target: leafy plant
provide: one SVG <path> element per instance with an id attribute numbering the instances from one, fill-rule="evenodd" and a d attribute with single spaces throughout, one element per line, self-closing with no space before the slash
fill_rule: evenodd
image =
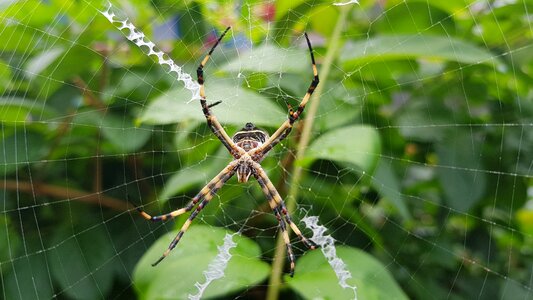
<path id="1" fill-rule="evenodd" d="M 250 121 L 272 132 L 287 118 L 287 103 L 295 107 L 304 95 L 312 75 L 302 37 L 304 30 L 310 34 L 322 82 L 292 134 L 262 163 L 298 222 L 305 215 L 316 215 L 336 242 L 339 256 L 346 264 L 361 299 L 400 298 L 525 298 L 531 294 L 533 234 L 532 186 L 533 61 L 530 2 L 412 1 L 364 1 L 358 6 L 334 6 L 324 1 L 254 1 L 235 2 L 121 0 L 121 12 L 191 75 L 220 31 L 231 23 L 231 37 L 218 48 L 206 69 L 206 91 L 209 101 L 223 101 L 212 109 L 230 134 Z M 296 243 L 296 277 L 283 276 L 284 245 L 276 241 L 277 223 L 257 184 L 237 185 L 230 181 L 204 210 L 163 265 L 149 266 L 162 253 L 187 216 L 162 224 L 150 224 L 136 214 L 135 205 L 157 214 L 182 206 L 231 159 L 208 129 L 199 104 L 190 100 L 191 95 L 173 76 L 129 41 L 100 14 L 105 1 L 52 1 L 18 1 L 0 4 L 0 113 L 1 127 L 0 167 L 3 177 L 0 196 L 0 288 L 4 299 L 51 298 L 182 298 L 193 292 L 226 233 L 234 233 L 235 246 L 224 277 L 212 283 L 203 295 L 215 298 L 351 298 L 351 290 L 342 288 L 320 250 L 306 252 Z"/>

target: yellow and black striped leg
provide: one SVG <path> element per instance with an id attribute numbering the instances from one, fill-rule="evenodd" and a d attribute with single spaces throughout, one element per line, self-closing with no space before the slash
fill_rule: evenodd
<path id="1" fill-rule="evenodd" d="M 295 263 L 295 259 L 294 255 L 290 241 L 289 235 L 286 224 L 280 212 L 279 206 L 278 206 L 273 198 L 272 198 L 267 185 L 264 181 L 263 178 L 255 174 L 255 176 L 261 187 L 268 201 L 270 206 L 276 217 L 278 221 L 282 236 L 284 240 L 287 250 L 288 257 L 290 264 L 290 276 L 293 277 L 294 275 Z"/>
<path id="2" fill-rule="evenodd" d="M 317 244 L 310 240 L 305 237 L 301 232 L 297 226 L 292 220 L 283 200 L 276 189 L 260 166 L 259 164 L 254 164 L 256 171 L 256 177 L 264 192 L 266 197 L 273 199 L 276 209 L 280 211 L 284 216 L 286 221 L 294 232 L 299 238 L 309 249 L 313 250 L 317 248 Z"/>
<path id="3" fill-rule="evenodd" d="M 168 248 L 158 260 L 151 265 L 155 266 L 161 262 L 176 246 L 179 242 L 183 235 L 188 229 L 190 225 L 194 219 L 198 214 L 209 202 L 213 196 L 216 191 L 213 191 L 204 196 L 204 198 L 202 201 L 189 217 L 183 225 L 178 233 L 174 239 L 173 239 Z"/>
<path id="4" fill-rule="evenodd" d="M 312 47 L 309 39 L 307 33 L 305 33 L 305 36 L 309 50 L 312 64 L 313 74 L 313 79 L 306 93 L 302 99 L 297 109 L 293 110 L 289 104 L 289 117 L 264 144 L 255 151 L 253 155 L 256 161 L 260 161 L 260 159 L 266 155 L 273 147 L 286 138 L 291 131 L 294 123 L 299 118 L 311 96 L 319 83 L 318 71 L 316 65 Z"/>
<path id="5" fill-rule="evenodd" d="M 208 188 L 211 182 L 199 192 L 185 207 L 175 210 L 169 213 L 155 216 L 151 216 L 139 207 L 137 209 L 141 216 L 147 220 L 156 222 L 159 221 L 164 221 L 172 219 L 186 212 L 191 211 L 198 202 L 203 198 L 204 194 L 208 192 Z M 217 176 L 215 179 L 219 179 Z"/>
<path id="6" fill-rule="evenodd" d="M 309 249 L 313 250 L 319 247 L 318 246 L 318 245 L 311 240 L 305 238 L 297 226 L 293 223 L 289 213 L 285 206 L 285 204 L 283 200 L 281 200 L 281 202 L 277 204 L 280 205 L 282 214 L 284 215 L 287 222 L 291 228 L 300 239 Z"/>
<path id="7" fill-rule="evenodd" d="M 139 207 L 137 209 L 144 219 L 156 222 L 159 221 L 164 221 L 172 219 L 184 213 L 191 211 L 194 207 L 200 200 L 204 198 L 204 195 L 208 194 L 220 181 L 225 181 L 230 178 L 225 178 L 228 174 L 234 167 L 236 163 L 231 163 L 208 183 L 185 207 L 175 210 L 169 213 L 155 216 L 151 216 Z M 229 176 L 231 177 L 233 173 Z"/>
<path id="8" fill-rule="evenodd" d="M 303 111 L 308 101 L 319 83 L 318 71 L 317 69 L 312 47 L 309 39 L 307 33 L 305 33 L 305 37 L 307 42 L 310 53 L 312 64 L 313 73 L 314 77 L 305 95 L 299 105 L 297 110 L 293 112 L 289 116 L 289 120 L 291 124 L 295 122 L 295 120 L 299 118 L 300 115 Z"/>
<path id="9" fill-rule="evenodd" d="M 204 115 L 210 128 L 215 135 L 234 157 L 237 158 L 242 154 L 220 124 L 215 116 L 211 112 L 210 108 L 220 103 L 220 101 L 211 104 L 207 104 L 204 85 L 205 80 L 204 75 L 203 69 L 207 63 L 211 56 L 214 50 L 231 27 L 227 27 L 226 29 L 220 36 L 209 52 L 206 56 L 202 61 L 197 69 L 197 80 L 200 87 L 200 101 Z"/>
<path id="10" fill-rule="evenodd" d="M 274 209 L 275 214 L 280 226 L 280 229 L 287 249 L 288 257 L 290 264 L 290 271 L 289 275 L 292 277 L 294 276 L 295 266 L 295 258 L 290 241 L 289 234 L 286 227 L 286 224 L 281 215 L 277 209 Z"/>
<path id="11" fill-rule="evenodd" d="M 216 193 L 225 183 L 228 180 L 232 177 L 235 172 L 235 166 L 237 165 L 237 161 L 232 161 L 229 165 L 210 182 L 202 191 L 206 190 L 206 192 L 201 195 L 203 199 L 186 221 L 174 239 L 173 239 L 168 248 L 158 260 L 151 265 L 155 266 L 161 262 L 176 246 L 179 242 L 183 235 L 188 229 L 193 220 L 194 220 L 200 211 L 206 206 Z"/>

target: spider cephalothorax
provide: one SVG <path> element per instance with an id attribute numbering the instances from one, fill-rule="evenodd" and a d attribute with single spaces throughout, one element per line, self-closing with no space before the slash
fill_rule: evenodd
<path id="1" fill-rule="evenodd" d="M 287 250 L 290 263 L 290 276 L 294 275 L 295 260 L 287 228 L 289 226 L 306 246 L 311 249 L 316 249 L 316 244 L 304 237 L 298 228 L 292 221 L 283 200 L 261 166 L 260 163 L 272 148 L 283 140 L 290 132 L 294 123 L 300 116 L 319 82 L 318 74 L 311 45 L 307 35 L 305 36 L 310 53 L 314 77 L 305 95 L 295 111 L 289 106 L 289 117 L 270 137 L 266 131 L 257 128 L 253 123 L 248 123 L 230 139 L 228 135 L 211 111 L 212 107 L 219 103 L 207 104 L 204 87 L 204 76 L 203 69 L 212 53 L 223 37 L 230 28 L 228 27 L 220 37 L 203 60 L 197 70 L 198 81 L 200 88 L 200 103 L 210 129 L 233 156 L 233 160 L 214 178 L 184 207 L 163 215 L 152 216 L 139 209 L 142 216 L 148 220 L 157 221 L 162 221 L 173 218 L 196 208 L 182 226 L 180 231 L 163 254 L 153 265 L 154 266 L 163 260 L 178 243 L 198 213 L 206 206 L 222 185 L 236 173 L 239 182 L 246 182 L 252 174 L 257 180 L 271 207 L 278 221 Z"/>
<path id="2" fill-rule="evenodd" d="M 236 171 L 237 177 L 239 182 L 247 182 L 253 171 L 253 168 L 251 164 L 252 158 L 248 154 L 249 150 L 255 149 L 261 146 L 268 139 L 269 135 L 263 130 L 259 129 L 252 123 L 246 123 L 246 125 L 239 131 L 235 133 L 232 139 L 236 146 L 241 148 L 247 153 L 240 156 L 239 160 L 241 161 Z"/>

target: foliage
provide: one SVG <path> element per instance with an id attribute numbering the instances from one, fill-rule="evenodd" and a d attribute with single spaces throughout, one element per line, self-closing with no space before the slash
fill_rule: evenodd
<path id="1" fill-rule="evenodd" d="M 527 1 L 474 2 L 466 0 L 442 1 L 365 1 L 351 8 L 329 75 L 323 79 L 319 110 L 313 117 L 313 138 L 301 161 L 293 160 L 299 142 L 297 129 L 262 164 L 284 197 L 293 166 L 303 166 L 304 174 L 299 184 L 297 222 L 303 214 L 318 215 L 334 237 L 363 298 L 487 298 L 531 295 L 533 254 L 533 209 L 531 204 L 533 147 L 533 61 L 531 21 L 532 4 Z M 198 103 L 189 101 L 191 93 L 134 45 L 98 13 L 105 1 L 29 1 L 0 3 L 0 113 L 1 127 L 0 167 L 4 180 L 0 197 L 0 288 L 5 299 L 49 298 L 53 296 L 71 299 L 128 298 L 150 299 L 192 292 L 226 232 L 240 232 L 226 276 L 207 290 L 207 296 L 225 298 L 241 295 L 264 298 L 278 225 L 256 184 L 238 185 L 230 181 L 202 212 L 173 253 L 155 269 L 149 264 L 163 252 L 187 216 L 165 224 L 150 224 L 138 216 L 126 198 L 154 214 L 182 206 L 230 160 L 206 125 Z M 224 101 L 212 109 L 230 134 L 250 120 L 272 132 L 286 119 L 286 102 L 295 107 L 311 81 L 311 69 L 301 34 L 310 33 L 320 71 L 341 9 L 325 1 L 240 1 L 215 3 L 211 1 L 127 0 L 119 2 L 131 21 L 151 38 L 161 33 L 160 25 L 170 20 L 176 36 L 160 38 L 156 43 L 191 75 L 218 33 L 230 23 L 233 29 L 206 66 L 206 91 L 210 101 Z M 285 279 L 281 298 L 347 298 L 319 251 L 305 252 L 298 243 L 296 277 Z"/>
<path id="2" fill-rule="evenodd" d="M 217 247 L 221 246 L 226 230 L 201 225 L 191 227 L 183 239 L 184 247 L 177 247 L 161 267 L 154 268 L 150 265 L 161 256 L 161 249 L 165 249 L 178 232 L 177 230 L 164 235 L 155 243 L 149 249 L 137 265 L 134 275 L 134 283 L 140 297 L 144 299 L 174 298 L 185 299 L 189 295 L 197 294 L 195 283 L 205 281 L 203 273 L 209 264 L 218 253 Z M 269 275 L 269 266 L 264 262 L 260 260 L 260 247 L 254 242 L 247 238 L 235 235 L 233 239 L 237 246 L 230 251 L 232 257 L 222 279 L 214 281 L 206 290 L 202 296 L 209 298 L 233 293 L 249 286 L 253 286 L 264 280 Z"/>

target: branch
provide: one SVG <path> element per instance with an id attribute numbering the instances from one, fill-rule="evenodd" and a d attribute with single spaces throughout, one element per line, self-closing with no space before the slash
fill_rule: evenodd
<path id="1" fill-rule="evenodd" d="M 20 192 L 30 193 L 34 195 L 44 195 L 62 199 L 73 200 L 84 202 L 110 208 L 115 210 L 124 212 L 134 208 L 132 205 L 119 199 L 107 196 L 101 193 L 89 193 L 76 189 L 40 183 L 11 180 L 4 180 L 2 186 L 1 184 L 0 189 L 9 190 Z"/>
<path id="2" fill-rule="evenodd" d="M 104 111 L 106 108 L 105 104 L 94 94 L 92 90 L 89 89 L 87 84 L 85 83 L 81 77 L 77 76 L 73 79 L 73 81 L 74 85 L 79 89 L 84 97 L 85 103 L 86 105 L 94 107 L 100 110 Z"/>

